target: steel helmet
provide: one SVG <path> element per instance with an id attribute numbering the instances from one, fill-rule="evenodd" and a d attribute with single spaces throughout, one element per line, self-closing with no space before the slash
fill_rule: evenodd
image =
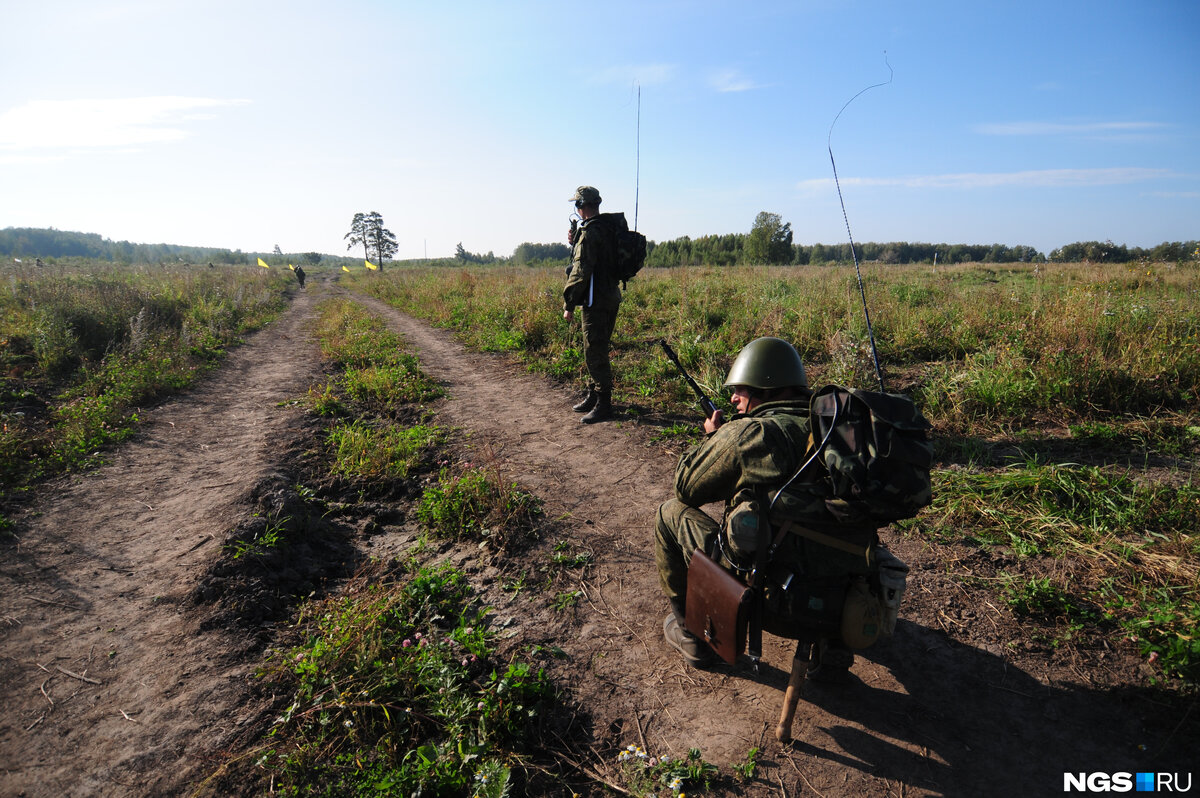
<path id="1" fill-rule="evenodd" d="M 760 337 L 747 344 L 736 356 L 724 384 L 725 387 L 744 386 L 761 389 L 771 389 L 789 387 L 807 387 L 806 375 L 800 355 L 792 345 L 783 339 L 772 337 Z"/>

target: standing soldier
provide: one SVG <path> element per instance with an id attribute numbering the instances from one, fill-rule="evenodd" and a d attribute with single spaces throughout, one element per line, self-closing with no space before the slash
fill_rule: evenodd
<path id="1" fill-rule="evenodd" d="M 572 408 L 577 412 L 585 413 L 581 421 L 587 425 L 612 418 L 611 398 L 613 383 L 610 356 L 610 342 L 621 300 L 621 293 L 616 275 L 617 247 L 617 230 L 606 214 L 599 214 L 601 197 L 596 187 L 580 186 L 571 199 L 582 221 L 577 230 L 573 224 L 567 239 L 573 248 L 571 265 L 563 292 L 564 302 L 563 318 L 571 321 L 576 307 L 581 307 L 584 354 L 590 380 L 586 397 Z"/>

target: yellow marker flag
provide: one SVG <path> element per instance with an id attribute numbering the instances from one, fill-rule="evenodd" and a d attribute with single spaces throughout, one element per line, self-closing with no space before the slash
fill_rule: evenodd
<path id="1" fill-rule="evenodd" d="M 259 265 L 264 268 L 270 268 L 269 264 L 266 263 L 262 258 L 258 258 L 258 265 Z"/>
<path id="2" fill-rule="evenodd" d="M 377 270 L 378 266 L 373 264 L 368 261 L 364 261 L 366 268 L 370 270 Z"/>
<path id="3" fill-rule="evenodd" d="M 350 272 L 349 268 L 347 266 L 343 265 L 342 268 L 342 270 L 346 272 Z"/>
<path id="4" fill-rule="evenodd" d="M 289 263 L 288 265 L 290 270 L 295 271 L 296 267 L 293 265 Z"/>

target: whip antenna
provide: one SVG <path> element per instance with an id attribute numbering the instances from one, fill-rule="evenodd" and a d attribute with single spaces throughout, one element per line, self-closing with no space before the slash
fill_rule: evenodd
<path id="1" fill-rule="evenodd" d="M 635 195 L 634 230 L 637 231 L 638 208 L 640 181 L 640 107 L 641 89 L 639 83 L 637 87 L 637 112 L 635 158 Z"/>
<path id="2" fill-rule="evenodd" d="M 856 251 L 841 190 L 831 144 L 831 140 L 833 129 L 841 115 L 854 100 L 870 89 L 891 84 L 894 74 L 884 50 L 885 62 L 889 70 L 889 81 L 874 84 L 863 89 L 847 101 L 835 117 L 830 127 L 827 139 L 827 147 L 830 155 L 835 183 L 851 248 L 852 257 L 854 264 L 869 337 L 874 365 L 881 392 L 885 392 L 883 377 L 868 309 L 858 255 Z"/>

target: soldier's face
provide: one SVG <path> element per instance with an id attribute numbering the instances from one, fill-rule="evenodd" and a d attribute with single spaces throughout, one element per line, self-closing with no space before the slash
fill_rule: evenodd
<path id="1" fill-rule="evenodd" d="M 750 412 L 753 408 L 759 404 L 758 400 L 750 396 L 749 392 L 745 386 L 735 386 L 732 393 L 731 402 L 739 413 L 745 414 Z"/>

